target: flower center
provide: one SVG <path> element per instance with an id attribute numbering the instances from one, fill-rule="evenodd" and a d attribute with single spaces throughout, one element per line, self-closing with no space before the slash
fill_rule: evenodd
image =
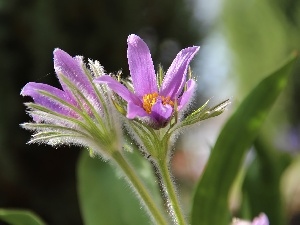
<path id="1" fill-rule="evenodd" d="M 174 107 L 174 102 L 170 99 L 169 95 L 168 97 L 163 96 L 159 96 L 158 93 L 155 92 L 151 94 L 147 94 L 143 96 L 143 107 L 148 114 L 152 113 L 151 112 L 152 106 L 156 103 L 157 99 L 160 99 L 162 101 L 163 105 L 165 105 L 167 104 L 173 107 Z"/>

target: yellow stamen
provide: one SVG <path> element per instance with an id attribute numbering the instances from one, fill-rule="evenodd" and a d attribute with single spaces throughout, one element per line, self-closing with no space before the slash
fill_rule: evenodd
<path id="1" fill-rule="evenodd" d="M 162 101 L 163 105 L 169 104 L 170 105 L 173 107 L 174 107 L 174 103 L 170 98 L 168 95 L 167 97 L 161 96 Z"/>
<path id="2" fill-rule="evenodd" d="M 169 96 L 165 97 L 166 96 L 159 96 L 158 93 L 154 92 L 156 93 L 148 94 L 144 95 L 143 98 L 143 107 L 148 114 L 152 113 L 151 112 L 152 107 L 156 102 L 158 98 L 162 100 L 163 105 L 165 105 L 167 104 L 173 107 L 174 107 L 174 103 L 170 98 Z"/>

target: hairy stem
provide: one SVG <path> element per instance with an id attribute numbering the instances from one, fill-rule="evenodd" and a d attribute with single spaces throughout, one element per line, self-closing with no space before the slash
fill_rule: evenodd
<path id="1" fill-rule="evenodd" d="M 162 186 L 164 190 L 166 195 L 169 212 L 174 222 L 178 225 L 186 225 L 186 224 L 182 210 L 180 206 L 178 198 L 173 181 L 171 177 L 170 171 L 167 163 L 166 160 L 158 160 L 158 168 L 160 172 Z"/>
<path id="2" fill-rule="evenodd" d="M 156 205 L 149 193 L 147 189 L 136 173 L 124 157 L 118 150 L 111 155 L 117 164 L 122 170 L 126 176 L 128 181 L 129 181 L 136 191 L 144 204 L 147 208 L 148 213 L 149 213 L 152 218 L 152 220 L 156 222 L 156 224 L 161 225 L 166 225 L 168 224 L 165 218 L 159 209 Z"/>

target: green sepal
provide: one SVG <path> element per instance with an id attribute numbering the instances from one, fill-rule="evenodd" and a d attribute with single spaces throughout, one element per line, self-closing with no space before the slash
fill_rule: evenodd
<path id="1" fill-rule="evenodd" d="M 117 100 L 113 99 L 111 99 L 113 104 L 118 112 L 119 112 L 124 116 L 128 115 L 127 114 L 127 112 L 124 108 Z"/>
<path id="2" fill-rule="evenodd" d="M 209 99 L 207 102 L 198 109 L 186 117 L 182 122 L 180 126 L 181 127 L 195 124 L 199 122 L 210 118 L 215 117 L 223 113 L 226 109 L 226 107 L 230 104 L 230 100 L 226 100 L 220 103 L 213 107 L 209 108 L 208 105 Z"/>

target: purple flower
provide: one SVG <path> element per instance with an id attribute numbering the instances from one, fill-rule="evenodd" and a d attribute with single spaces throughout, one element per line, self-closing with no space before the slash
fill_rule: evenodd
<path id="1" fill-rule="evenodd" d="M 103 75 L 103 70 L 98 61 L 93 62 L 89 59 L 89 68 L 87 68 L 83 61 L 83 57 L 79 56 L 72 57 L 65 52 L 59 49 L 54 49 L 54 68 L 62 88 L 63 89 L 56 88 L 46 84 L 40 83 L 30 82 L 25 85 L 21 91 L 21 95 L 33 97 L 34 102 L 25 103 L 28 110 L 28 114 L 33 118 L 33 122 L 20 124 L 23 128 L 35 131 L 29 143 L 45 143 L 51 145 L 73 144 L 88 147 L 105 158 L 109 157 L 111 152 L 117 150 L 121 149 L 121 141 L 120 124 L 114 111 L 111 100 L 110 93 L 104 85 L 97 86 L 92 82 L 94 78 Z"/>
<path id="2" fill-rule="evenodd" d="M 177 111 L 183 110 L 190 100 L 194 92 L 197 83 L 192 79 L 186 80 L 187 71 L 189 64 L 200 47 L 196 46 L 183 49 L 179 52 L 166 73 L 161 85 L 158 84 L 150 52 L 146 44 L 141 38 L 133 34 L 128 37 L 128 44 L 127 55 L 130 72 L 134 89 L 134 94 L 123 85 L 108 75 L 101 76 L 94 81 L 101 83 L 105 83 L 115 92 L 127 102 L 127 118 L 132 119 L 137 117 L 141 117 L 149 121 L 152 126 L 156 128 L 162 128 L 169 122 L 176 108 Z"/>
<path id="3" fill-rule="evenodd" d="M 236 219 L 235 218 L 232 224 L 233 225 L 269 225 L 269 221 L 267 216 L 263 213 L 261 213 L 258 217 L 254 218 L 252 222 Z"/>
<path id="4" fill-rule="evenodd" d="M 97 98 L 91 82 L 89 80 L 83 68 L 84 65 L 82 57 L 78 56 L 73 58 L 67 53 L 60 49 L 55 49 L 53 55 L 54 53 L 54 65 L 55 71 L 62 87 L 62 90 L 51 86 L 46 84 L 40 83 L 30 82 L 25 85 L 21 91 L 21 95 L 26 96 L 32 97 L 35 103 L 40 105 L 50 110 L 63 115 L 68 116 L 75 117 L 79 117 L 78 113 L 70 106 L 74 106 L 75 108 L 80 109 L 79 99 L 75 94 L 71 87 L 66 83 L 68 79 L 70 83 L 71 83 L 86 96 L 95 105 L 100 113 L 100 103 Z M 34 116 L 33 119 L 38 122 L 41 118 Z M 87 108 L 88 108 L 87 103 L 81 103 Z M 61 99 L 64 103 L 54 99 Z M 70 105 L 64 104 L 66 103 Z"/>
<path id="5" fill-rule="evenodd" d="M 263 213 L 262 212 L 259 216 L 259 217 L 254 218 L 253 222 L 252 220 L 252 225 L 269 225 L 269 221 L 267 216 Z"/>

